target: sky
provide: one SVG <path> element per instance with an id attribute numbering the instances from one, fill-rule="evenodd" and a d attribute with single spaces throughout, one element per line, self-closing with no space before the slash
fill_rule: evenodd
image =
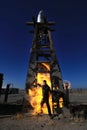
<path id="1" fill-rule="evenodd" d="M 56 23 L 55 27 L 55 32 L 52 32 L 52 37 L 57 58 L 59 62 L 62 73 L 63 80 L 67 80 L 71 82 L 72 89 L 73 88 L 86 88 L 87 86 L 87 4 L 86 0 L 52 0 L 54 1 L 46 0 L 42 0 L 44 1 L 38 0 L 7 0 L 1 0 L 0 3 L 0 73 L 4 74 L 3 86 L 6 86 L 7 83 L 11 83 L 15 87 L 21 88 L 25 88 L 25 84 L 28 67 L 29 58 L 30 54 L 30 49 L 32 46 L 33 34 L 30 34 L 29 31 L 32 28 L 24 24 L 28 21 L 32 21 L 32 16 L 33 14 L 36 18 L 37 17 L 39 10 L 43 10 L 45 14 L 48 21 L 55 21 Z"/>

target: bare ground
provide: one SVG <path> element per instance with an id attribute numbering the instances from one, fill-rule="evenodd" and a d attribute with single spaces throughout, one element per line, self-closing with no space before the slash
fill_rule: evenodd
<path id="1" fill-rule="evenodd" d="M 77 119 L 79 118 L 72 119 L 69 114 L 70 113 L 66 113 L 66 118 L 65 118 L 61 115 L 57 116 L 59 117 L 56 116 L 55 118 L 51 119 L 50 118 L 48 115 L 39 115 L 33 116 L 29 113 L 23 115 L 22 114 L 18 114 L 14 116 L 7 118 L 0 118 L 0 130 L 87 130 L 87 120 L 82 119 L 84 118 Z"/>

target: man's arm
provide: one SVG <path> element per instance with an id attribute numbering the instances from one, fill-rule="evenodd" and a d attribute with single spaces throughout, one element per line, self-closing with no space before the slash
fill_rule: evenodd
<path id="1" fill-rule="evenodd" d="M 49 89 L 49 91 L 52 95 L 52 91 L 48 85 Z"/>
<path id="2" fill-rule="evenodd" d="M 42 87 L 42 85 L 38 83 L 37 85 L 40 87 Z"/>

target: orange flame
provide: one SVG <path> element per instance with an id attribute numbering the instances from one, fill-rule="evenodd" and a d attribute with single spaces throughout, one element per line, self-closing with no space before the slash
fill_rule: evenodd
<path id="1" fill-rule="evenodd" d="M 42 95 L 42 87 L 40 86 L 36 86 L 38 87 L 34 87 L 31 89 L 29 89 L 30 103 L 34 109 L 33 113 L 34 115 L 40 113 L 41 111 L 41 107 L 40 103 L 41 105 Z M 42 73 L 38 72 L 37 75 L 36 80 L 37 78 L 37 83 L 41 84 L 42 85 L 43 80 L 46 80 L 48 85 L 49 85 L 50 89 L 51 88 L 50 73 Z M 48 63 L 42 63 L 42 64 L 41 68 L 43 65 L 49 72 L 50 68 L 50 67 Z M 46 104 L 44 104 L 42 110 L 44 114 L 47 114 L 48 113 L 47 109 Z M 50 94 L 49 99 L 49 101 L 51 109 L 52 111 L 52 99 Z"/>
<path id="2" fill-rule="evenodd" d="M 41 113 L 41 101 L 43 97 L 42 96 L 42 87 L 40 86 L 35 86 L 37 87 L 32 87 L 32 89 L 29 89 L 29 93 L 30 101 L 29 101 L 32 106 L 34 109 L 33 113 L 31 114 L 35 115 L 39 113 Z M 38 72 L 37 75 L 36 80 L 37 78 L 37 83 L 41 84 L 42 85 L 43 80 L 46 80 L 48 85 L 49 85 L 50 89 L 51 87 L 50 73 L 46 73 Z M 50 69 L 50 65 L 46 63 L 42 63 L 41 65 L 43 65 L 40 67 L 45 66 L 43 67 L 49 71 Z M 44 104 L 42 110 L 44 114 L 48 114 L 47 108 L 46 104 Z M 49 102 L 51 110 L 52 112 L 52 95 L 50 95 L 49 98 Z M 64 102 L 60 100 L 59 103 L 59 104 L 62 108 L 64 106 L 62 105 L 63 103 Z"/>
<path id="3" fill-rule="evenodd" d="M 41 105 L 40 105 L 42 98 L 42 88 L 40 87 L 36 87 L 32 89 L 29 89 L 30 102 L 31 104 L 34 109 L 33 113 L 32 114 L 34 115 L 40 113 L 41 113 Z M 45 103 L 42 109 L 43 113 L 46 114 L 48 113 L 47 108 Z M 50 106 L 52 106 L 52 104 L 51 95 L 49 99 Z"/>

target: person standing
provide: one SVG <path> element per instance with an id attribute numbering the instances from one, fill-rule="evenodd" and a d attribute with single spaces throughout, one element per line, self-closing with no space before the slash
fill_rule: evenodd
<path id="1" fill-rule="evenodd" d="M 42 113 L 42 108 L 45 102 L 48 110 L 48 112 L 49 116 L 52 117 L 50 106 L 49 101 L 49 93 L 51 93 L 50 87 L 48 85 L 46 80 L 43 80 L 42 91 L 42 95 L 43 97 L 41 103 L 41 111 Z"/>

